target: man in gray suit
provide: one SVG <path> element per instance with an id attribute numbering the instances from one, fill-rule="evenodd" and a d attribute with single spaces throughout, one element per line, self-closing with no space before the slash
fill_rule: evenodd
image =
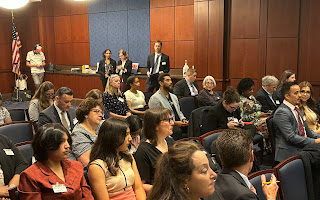
<path id="1" fill-rule="evenodd" d="M 151 96 L 148 104 L 149 108 L 158 107 L 163 107 L 167 108 L 171 111 L 171 115 L 174 121 L 174 124 L 172 137 L 176 140 L 181 139 L 182 137 L 182 133 L 187 133 L 187 130 L 188 122 L 183 114 L 180 109 L 179 102 L 177 96 L 174 94 L 169 92 L 172 88 L 173 86 L 171 78 L 169 74 L 168 73 L 164 73 L 160 75 L 158 79 L 160 86 L 159 90 L 156 93 Z"/>
<path id="2" fill-rule="evenodd" d="M 276 146 L 275 153 L 275 160 L 280 162 L 290 157 L 298 154 L 301 149 L 305 146 L 309 144 L 320 143 L 320 139 L 317 139 L 319 136 L 314 132 L 310 130 L 305 121 L 305 118 L 300 110 L 296 106 L 300 101 L 301 94 L 300 93 L 300 88 L 296 82 L 287 82 L 282 85 L 281 92 L 284 98 L 283 102 L 276 111 L 273 118 L 275 133 L 275 142 Z"/>
<path id="3" fill-rule="evenodd" d="M 61 123 L 65 128 L 71 132 L 74 126 L 74 120 L 76 115 L 74 109 L 70 108 L 71 106 L 71 102 L 73 98 L 73 92 L 70 88 L 64 87 L 60 87 L 56 93 L 55 98 L 55 102 L 51 106 L 44 110 L 39 114 L 39 127 L 43 126 L 44 124 L 51 123 Z"/>

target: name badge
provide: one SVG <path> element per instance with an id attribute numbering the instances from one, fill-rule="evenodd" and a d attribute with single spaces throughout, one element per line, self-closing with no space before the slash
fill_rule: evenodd
<path id="1" fill-rule="evenodd" d="M 65 185 L 63 184 L 59 184 L 58 182 L 54 185 L 52 185 L 52 190 L 53 188 L 54 193 L 58 193 L 67 192 L 67 189 Z"/>
<path id="2" fill-rule="evenodd" d="M 11 156 L 15 155 L 14 154 L 14 152 L 10 149 L 3 149 L 6 155 Z"/>
<path id="3" fill-rule="evenodd" d="M 279 105 L 280 103 L 280 101 L 278 100 L 276 100 L 276 104 Z"/>
<path id="4" fill-rule="evenodd" d="M 119 97 L 118 100 L 122 102 L 124 102 L 124 99 L 121 97 Z"/>
<path id="5" fill-rule="evenodd" d="M 238 123 L 239 122 L 237 118 L 235 118 L 233 119 L 235 123 Z"/>
<path id="6" fill-rule="evenodd" d="M 234 117 L 229 117 L 227 118 L 228 122 L 231 121 L 235 120 L 234 119 Z"/>
<path id="7" fill-rule="evenodd" d="M 162 65 L 166 65 L 166 62 L 162 62 Z"/>
<path id="8" fill-rule="evenodd" d="M 303 121 L 306 121 L 306 117 L 304 115 L 303 117 Z"/>

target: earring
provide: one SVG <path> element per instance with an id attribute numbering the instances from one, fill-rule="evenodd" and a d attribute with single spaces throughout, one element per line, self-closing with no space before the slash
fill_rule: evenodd
<path id="1" fill-rule="evenodd" d="M 185 189 L 188 194 L 189 192 L 189 188 L 186 184 L 185 186 L 184 190 Z"/>
<path id="2" fill-rule="evenodd" d="M 86 120 L 88 117 L 89 116 L 85 116 Z"/>

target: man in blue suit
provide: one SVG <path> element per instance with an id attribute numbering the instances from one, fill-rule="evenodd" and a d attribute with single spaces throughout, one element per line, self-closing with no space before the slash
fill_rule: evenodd
<path id="1" fill-rule="evenodd" d="M 297 155 L 301 151 L 303 147 L 309 144 L 320 143 L 319 136 L 314 132 L 310 130 L 305 121 L 305 118 L 300 110 L 296 106 L 300 101 L 301 94 L 300 93 L 300 88 L 296 82 L 287 82 L 282 85 L 281 92 L 284 98 L 283 102 L 276 111 L 273 118 L 274 123 L 275 135 L 275 142 L 276 146 L 275 153 L 275 160 L 280 162 L 292 156 Z"/>

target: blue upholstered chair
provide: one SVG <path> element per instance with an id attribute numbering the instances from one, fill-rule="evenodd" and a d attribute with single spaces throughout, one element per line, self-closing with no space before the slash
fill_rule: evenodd
<path id="1" fill-rule="evenodd" d="M 200 136 L 200 141 L 203 146 L 208 153 L 210 154 L 212 153 L 211 150 L 211 146 L 212 142 L 216 140 L 218 137 L 223 131 L 223 129 L 219 130 L 212 131 Z"/>
<path id="2" fill-rule="evenodd" d="M 26 121 L 26 111 L 23 109 L 9 109 L 8 111 L 10 114 L 12 121 Z"/>
<path id="3" fill-rule="evenodd" d="M 190 119 L 191 112 L 195 109 L 195 97 L 194 97 L 188 96 L 190 97 L 183 97 L 179 99 L 179 103 L 180 105 L 181 111 L 188 120 Z"/>
<path id="4" fill-rule="evenodd" d="M 15 144 L 28 141 L 32 141 L 34 130 L 36 130 L 35 123 L 36 122 L 27 121 L 23 121 L 25 122 L 13 122 L 0 125 L 0 134 L 7 136 L 11 141 Z"/>
<path id="5" fill-rule="evenodd" d="M 17 147 L 20 151 L 26 160 L 29 166 L 33 165 L 32 164 L 32 162 L 33 152 L 34 154 L 33 149 L 31 143 L 32 142 L 26 142 L 22 143 L 16 144 Z"/>

